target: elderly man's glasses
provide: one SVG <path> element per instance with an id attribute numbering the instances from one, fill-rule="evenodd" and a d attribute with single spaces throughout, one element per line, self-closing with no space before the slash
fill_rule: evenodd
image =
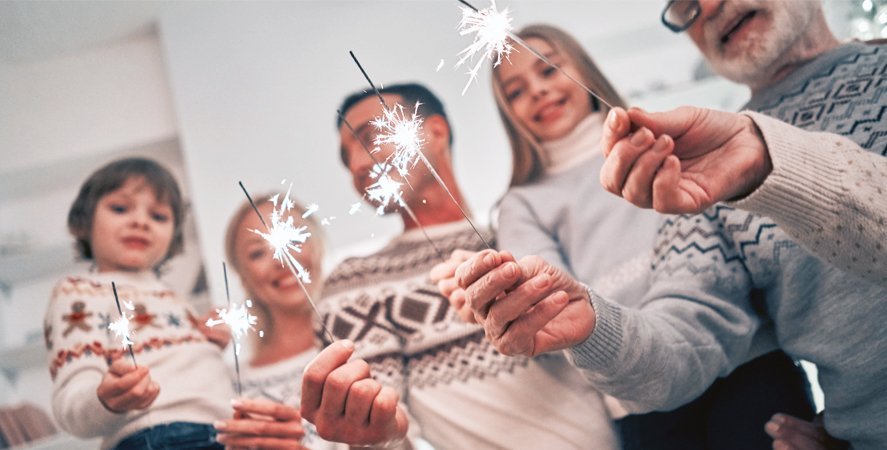
<path id="1" fill-rule="evenodd" d="M 663 24 L 675 33 L 679 33 L 689 28 L 699 16 L 701 8 L 698 0 L 670 0 L 663 11 L 661 18 Z"/>

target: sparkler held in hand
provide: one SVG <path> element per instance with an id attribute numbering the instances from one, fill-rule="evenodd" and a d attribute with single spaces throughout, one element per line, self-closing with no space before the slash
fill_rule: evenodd
<path id="1" fill-rule="evenodd" d="M 128 349 L 133 365 L 137 367 L 133 349 L 132 330 L 130 324 L 130 318 L 129 313 L 124 313 L 121 307 L 121 302 L 118 295 L 115 282 L 112 281 L 112 289 L 119 315 L 118 319 L 108 325 L 108 329 L 114 332 L 116 336 L 120 339 L 123 347 Z M 128 311 L 133 311 L 136 307 L 130 302 L 123 301 Z"/>
<path id="2" fill-rule="evenodd" d="M 392 108 L 385 101 L 381 93 L 372 81 L 353 52 L 348 52 L 368 83 L 377 95 L 384 110 L 383 115 L 375 119 L 372 123 L 379 132 L 374 141 L 374 145 L 390 144 L 394 146 L 394 153 L 385 160 L 398 169 L 402 177 L 406 180 L 408 170 L 414 167 L 420 159 L 431 174 L 457 207 L 464 218 L 487 248 L 492 249 L 455 197 L 425 156 L 421 149 L 424 140 L 421 129 L 422 119 L 418 114 L 418 107 L 422 104 L 417 102 L 412 114 L 408 116 L 401 105 L 397 104 Z"/>
<path id="3" fill-rule="evenodd" d="M 457 67 L 473 59 L 483 51 L 481 58 L 469 71 L 470 78 L 462 92 L 463 96 L 472 81 L 476 80 L 479 70 L 484 60 L 495 60 L 493 67 L 500 65 L 504 56 L 506 60 L 514 48 L 509 41 L 513 41 L 581 87 L 588 93 L 612 109 L 614 106 L 579 80 L 569 74 L 543 54 L 531 46 L 513 32 L 511 24 L 512 19 L 507 8 L 501 11 L 497 10 L 495 0 L 491 0 L 490 7 L 480 10 L 465 0 L 456 0 L 462 4 L 462 18 L 458 26 L 460 35 L 475 33 L 474 41 L 460 53 L 461 57 L 456 64 Z"/>
<path id="4" fill-rule="evenodd" d="M 257 317 L 249 313 L 249 309 L 252 305 L 251 300 L 247 299 L 241 304 L 232 307 L 228 281 L 226 263 L 222 262 L 227 304 L 227 308 L 217 309 L 218 319 L 207 319 L 206 326 L 211 327 L 222 324 L 226 324 L 230 328 L 233 341 L 234 341 L 233 348 L 236 376 L 236 385 L 238 397 L 242 396 L 242 387 L 239 360 L 239 354 L 241 346 L 241 340 L 250 330 L 254 330 L 254 326 L 257 322 Z"/>

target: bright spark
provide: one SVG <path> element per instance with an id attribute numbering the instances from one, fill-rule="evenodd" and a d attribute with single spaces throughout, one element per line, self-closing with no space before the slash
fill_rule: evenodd
<path id="1" fill-rule="evenodd" d="M 440 59 L 440 61 L 435 70 L 437 72 L 439 72 L 444 65 L 445 63 L 444 59 Z"/>
<path id="2" fill-rule="evenodd" d="M 117 338 L 120 339 L 122 346 L 124 349 L 134 344 L 132 337 L 133 331 L 130 324 L 131 313 L 127 312 L 135 309 L 132 303 L 133 302 L 121 301 L 123 306 L 122 313 L 118 319 L 108 325 L 108 329 L 114 332 Z"/>
<path id="3" fill-rule="evenodd" d="M 310 283 L 310 274 L 290 252 L 296 252 L 301 253 L 301 247 L 311 235 L 307 230 L 307 225 L 296 227 L 294 223 L 294 218 L 289 211 L 295 206 L 290 197 L 292 185 L 290 185 L 284 198 L 281 201 L 279 193 L 270 199 L 274 206 L 271 217 L 270 229 L 268 233 L 255 229 L 250 230 L 265 239 L 271 246 L 274 252 L 273 257 L 284 265 L 288 260 L 296 270 L 298 277 L 305 283 Z"/>
<path id="4" fill-rule="evenodd" d="M 469 62 L 473 63 L 477 55 L 482 55 L 466 73 L 471 77 L 462 92 L 463 96 L 471 83 L 476 80 L 480 69 L 485 59 L 494 61 L 493 68 L 502 63 L 503 56 L 507 59 L 514 47 L 509 39 L 513 27 L 511 23 L 512 19 L 507 7 L 500 12 L 496 8 L 495 0 L 491 0 L 491 6 L 481 10 L 475 11 L 467 7 L 462 7 L 462 18 L 458 26 L 460 35 L 475 33 L 473 42 L 458 54 L 462 57 L 456 62 L 456 67 Z"/>
<path id="5" fill-rule="evenodd" d="M 349 211 L 349 215 L 353 215 L 359 212 L 362 206 L 362 202 L 356 202 L 358 203 L 351 204 Z"/>
<path id="6" fill-rule="evenodd" d="M 319 206 L 315 203 L 312 203 L 306 207 L 306 211 L 302 214 L 301 218 L 307 218 L 319 210 Z"/>
<path id="7" fill-rule="evenodd" d="M 206 326 L 211 327 L 222 324 L 227 325 L 231 331 L 235 346 L 235 353 L 239 355 L 242 338 L 250 331 L 255 329 L 254 326 L 257 322 L 257 316 L 250 314 L 249 310 L 252 306 L 252 301 L 248 299 L 243 304 L 233 304 L 228 308 L 220 308 L 216 310 L 219 319 L 207 319 Z"/>
<path id="8" fill-rule="evenodd" d="M 369 199 L 379 204 L 376 211 L 377 215 L 383 215 L 390 202 L 400 206 L 404 206 L 401 189 L 402 183 L 394 180 L 389 174 L 392 166 L 387 164 L 378 164 L 373 167 L 369 177 L 377 180 L 367 188 L 366 193 Z"/>
<path id="9" fill-rule="evenodd" d="M 421 148 L 425 141 L 422 135 L 422 125 L 423 119 L 418 113 L 418 109 L 421 103 L 417 102 L 409 118 L 402 105 L 396 104 L 390 108 L 385 108 L 382 116 L 375 118 L 371 123 L 379 131 L 374 140 L 374 145 L 379 146 L 385 144 L 392 144 L 395 149 L 393 154 L 388 158 L 388 162 L 397 169 L 400 174 L 405 177 L 408 171 L 420 160 Z"/>
<path id="10" fill-rule="evenodd" d="M 321 225 L 325 226 L 329 226 L 330 225 L 332 221 L 336 219 L 336 216 L 328 216 L 330 217 L 323 218 L 321 221 Z"/>

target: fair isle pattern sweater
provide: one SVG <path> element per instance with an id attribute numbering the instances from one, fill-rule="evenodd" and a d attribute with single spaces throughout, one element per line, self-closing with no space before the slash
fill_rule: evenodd
<path id="1" fill-rule="evenodd" d="M 831 435 L 850 441 L 856 449 L 887 449 L 887 382 L 883 376 L 887 371 L 887 288 L 873 284 L 821 260 L 797 244 L 770 218 L 718 204 L 701 214 L 669 217 L 661 226 L 655 250 L 652 286 L 639 310 L 630 310 L 594 294 L 592 299 L 597 318 L 594 332 L 586 341 L 570 349 L 569 354 L 602 391 L 621 399 L 632 411 L 667 410 L 692 400 L 718 377 L 726 375 L 743 362 L 779 346 L 794 358 L 809 360 L 819 367 L 819 381 L 825 394 L 825 425 Z M 884 151 L 885 73 L 887 65 L 887 47 L 852 43 L 826 53 L 752 99 L 749 106 L 810 131 L 830 130 L 845 135 L 876 154 Z"/>
<path id="2" fill-rule="evenodd" d="M 400 236 L 376 254 L 346 260 L 331 273 L 325 284 L 323 300 L 319 306 L 323 321 L 336 339 L 349 339 L 355 342 L 356 356 L 368 361 L 375 379 L 398 390 L 411 418 L 411 427 L 418 426 L 421 436 L 439 450 L 509 448 L 616 449 L 616 439 L 608 424 L 600 427 L 586 419 L 602 409 L 600 396 L 562 356 L 554 355 L 534 359 L 506 357 L 498 353 L 486 339 L 480 325 L 463 323 L 428 278 L 429 269 L 441 260 L 419 230 L 412 230 Z M 427 228 L 427 232 L 445 255 L 458 248 L 479 250 L 484 246 L 466 223 L 459 222 Z"/>
<path id="3" fill-rule="evenodd" d="M 137 431 L 164 423 L 182 421 L 210 424 L 231 415 L 230 400 L 235 397 L 220 348 L 208 341 L 195 325 L 196 316 L 191 306 L 166 287 L 150 272 L 136 273 L 108 272 L 80 277 L 72 276 L 61 280 L 55 287 L 45 316 L 44 325 L 49 367 L 53 382 L 52 406 L 55 419 L 65 431 L 82 438 L 102 437 L 102 448 L 107 449 Z M 115 281 L 121 301 L 131 302 L 135 309 L 130 320 L 133 331 L 134 351 L 137 365 L 149 367 L 151 377 L 160 387 L 160 394 L 148 410 L 116 414 L 106 409 L 98 399 L 96 391 L 112 360 L 131 357 L 107 326 L 119 317 L 110 281 Z"/>

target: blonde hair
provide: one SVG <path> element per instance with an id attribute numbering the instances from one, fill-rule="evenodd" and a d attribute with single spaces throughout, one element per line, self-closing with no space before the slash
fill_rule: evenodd
<path id="1" fill-rule="evenodd" d="M 255 213 L 249 201 L 245 201 L 236 211 L 229 221 L 225 237 L 225 252 L 228 265 L 240 276 L 241 280 L 245 278 L 242 271 L 241 262 L 237 259 L 236 245 L 237 234 L 246 215 Z M 306 285 L 306 288 L 314 287 L 314 291 L 319 290 L 322 283 L 321 265 L 325 251 L 324 244 L 324 237 L 320 227 L 313 217 L 313 215 L 303 220 L 311 235 L 311 240 L 314 250 L 312 254 L 313 260 L 310 269 L 315 280 L 312 284 Z M 249 283 L 242 283 L 247 295 L 252 299 L 258 321 L 265 334 L 271 334 L 273 326 L 270 312 L 262 300 L 256 297 L 255 293 L 250 291 Z M 305 208 L 299 203 L 294 201 L 293 211 L 301 211 Z M 272 197 L 274 193 L 253 196 L 257 199 L 267 199 Z M 263 218 L 266 222 L 270 222 L 270 215 Z M 261 201 L 256 205 L 261 207 Z M 293 215 L 298 218 L 298 212 Z"/>
<path id="2" fill-rule="evenodd" d="M 588 54 L 573 37 L 560 29 L 552 26 L 539 24 L 527 26 L 515 34 L 522 39 L 536 38 L 546 41 L 559 54 L 568 59 L 578 72 L 579 80 L 613 106 L 625 107 L 625 103 Z M 511 145 L 513 158 L 513 170 L 509 186 L 518 186 L 534 180 L 540 176 L 543 168 L 540 155 L 541 145 L 537 138 L 515 117 L 495 68 L 492 72 L 492 81 L 493 91 L 499 113 L 504 125 Z M 591 103 L 599 106 L 600 111 L 606 114 L 610 109 L 592 96 Z"/>

